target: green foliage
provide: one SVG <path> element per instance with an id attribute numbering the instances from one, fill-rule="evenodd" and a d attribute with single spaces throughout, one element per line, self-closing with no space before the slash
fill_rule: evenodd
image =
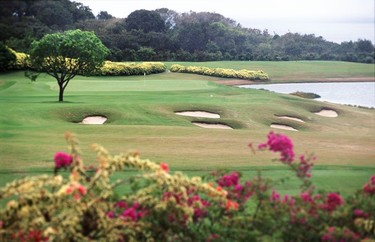
<path id="1" fill-rule="evenodd" d="M 50 34 L 46 35 L 40 40 L 34 42 L 30 51 L 30 59 L 32 66 L 36 69 L 47 72 L 56 78 L 58 73 L 73 75 L 75 75 L 79 72 L 81 74 L 89 74 L 102 65 L 105 58 L 108 53 L 107 49 L 95 35 L 94 33 L 77 30 L 72 30 L 62 33 Z"/>
<path id="2" fill-rule="evenodd" d="M 1 71 L 10 70 L 26 70 L 30 68 L 29 56 L 25 53 L 17 52 L 12 49 L 0 44 L 0 53 L 1 51 L 0 57 L 0 61 Z"/>
<path id="3" fill-rule="evenodd" d="M 78 30 L 71 30 L 63 33 L 49 34 L 44 36 L 41 40 L 33 42 L 30 52 L 30 61 L 32 68 L 42 72 L 45 72 L 56 79 L 60 89 L 59 96 L 59 101 L 63 101 L 63 93 L 70 80 L 78 74 L 84 75 L 88 75 L 92 73 L 101 66 L 103 65 L 104 60 L 108 53 L 108 50 L 95 35 L 93 32 L 89 32 Z"/>
<path id="4" fill-rule="evenodd" d="M 70 154 L 59 152 L 54 155 L 55 167 L 55 176 L 45 175 L 24 178 L 10 182 L 0 189 L 0 201 L 7 203 L 0 211 L 0 240 L 53 241 L 271 241 L 358 241 L 375 238 L 375 213 L 375 174 L 362 188 L 345 200 L 340 194 L 333 192 L 315 191 L 310 179 L 313 156 L 301 156 L 299 162 L 294 160 L 293 145 L 288 137 L 280 134 L 269 133 L 267 142 L 259 145 L 257 149 L 250 144 L 254 153 L 266 149 L 280 154 L 280 159 L 273 160 L 282 163 L 301 180 L 301 193 L 294 196 L 281 196 L 275 189 L 276 184 L 285 183 L 285 179 L 276 180 L 264 178 L 260 172 L 251 180 L 243 181 L 240 172 L 230 172 L 216 171 L 205 177 L 189 177 L 179 172 L 171 174 L 166 163 L 159 164 L 143 159 L 135 152 L 126 154 L 112 155 L 100 145 L 95 144 L 91 146 L 96 152 L 97 165 L 85 166 L 74 135 L 66 132 L 65 136 L 70 146 Z M 112 178 L 115 173 L 124 170 L 132 171 L 116 180 Z M 69 168 L 68 177 L 61 172 Z"/>
<path id="5" fill-rule="evenodd" d="M 104 65 L 100 68 L 100 70 L 96 72 L 96 75 L 109 76 L 123 76 L 138 75 L 142 75 L 146 74 L 147 75 L 152 74 L 161 73 L 166 71 L 166 65 L 160 62 L 155 62 L 133 63 L 118 63 L 114 62 L 106 61 Z"/>
<path id="6" fill-rule="evenodd" d="M 4 41 L 9 47 L 22 52 L 27 52 L 30 46 L 33 41 L 39 39 L 48 33 L 63 31 L 72 28 L 73 24 L 77 22 L 89 19 L 94 19 L 94 16 L 89 8 L 79 3 L 66 0 L 49 1 L 39 0 L 32 1 L 24 0 L 18 0 L 16 1 L 0 1 L 0 41 Z"/>
<path id="7" fill-rule="evenodd" d="M 125 21 L 125 26 L 128 31 L 135 30 L 141 30 L 146 33 L 149 32 L 153 31 L 157 32 L 161 32 L 165 30 L 165 24 L 163 20 L 160 15 L 156 12 L 143 9 L 141 10 L 137 10 L 129 14 Z"/>
<path id="8" fill-rule="evenodd" d="M 102 11 L 95 18 L 90 8 L 80 3 L 67 0 L 49 1 L 37 0 L 33 1 L 25 0 L 16 1 L 0 1 L 0 40 L 13 49 L 26 53 L 33 41 L 39 39 L 46 34 L 64 31 L 68 29 L 79 29 L 93 31 L 111 51 L 110 60 L 115 61 L 159 61 L 163 60 L 174 61 L 253 60 L 263 61 L 312 60 L 334 60 L 369 63 L 374 63 L 374 44 L 369 40 L 363 40 L 344 42 L 340 44 L 331 42 L 313 34 L 287 33 L 283 35 L 273 34 L 257 29 L 244 28 L 233 20 L 216 13 L 204 12 L 191 12 L 182 14 L 165 8 L 152 11 L 144 10 L 137 10 L 133 12 L 125 19 L 115 18 L 109 13 Z M 151 55 L 146 55 L 140 48 L 151 48 L 156 52 Z"/>
<path id="9" fill-rule="evenodd" d="M 176 64 L 175 64 L 171 66 L 170 71 L 172 72 L 191 73 L 204 75 L 228 78 L 235 78 L 249 80 L 259 80 L 264 81 L 269 80 L 269 78 L 267 74 L 261 70 L 256 71 L 246 70 L 238 70 L 219 68 L 213 68 L 194 66 L 184 66 Z"/>
<path id="10" fill-rule="evenodd" d="M 16 55 L 7 47 L 1 43 L 0 44 L 0 72 L 2 72 L 11 69 L 11 63 L 15 62 L 16 60 Z"/>

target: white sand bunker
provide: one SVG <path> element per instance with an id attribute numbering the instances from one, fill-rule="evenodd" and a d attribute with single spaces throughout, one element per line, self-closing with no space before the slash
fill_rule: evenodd
<path id="1" fill-rule="evenodd" d="M 296 117 L 288 116 L 276 116 L 279 118 L 291 120 L 304 123 L 306 122 L 301 119 Z"/>
<path id="2" fill-rule="evenodd" d="M 192 122 L 193 124 L 198 126 L 201 127 L 206 128 L 223 129 L 233 129 L 233 128 L 227 125 L 221 124 L 213 124 L 198 122 Z"/>
<path id="3" fill-rule="evenodd" d="M 298 131 L 298 130 L 290 126 L 279 124 L 271 124 L 270 127 L 273 128 L 286 130 L 293 131 Z"/>
<path id="4" fill-rule="evenodd" d="M 81 123 L 84 124 L 104 124 L 106 122 L 107 118 L 103 116 L 89 116 L 85 118 L 84 118 Z"/>
<path id="5" fill-rule="evenodd" d="M 338 117 L 338 113 L 336 111 L 329 109 L 322 109 L 321 111 L 317 112 L 315 112 L 315 114 L 325 117 Z"/>
<path id="6" fill-rule="evenodd" d="M 206 118 L 220 118 L 220 116 L 219 114 L 203 111 L 185 111 L 181 112 L 175 112 L 175 114 L 183 116 L 195 117 Z"/>

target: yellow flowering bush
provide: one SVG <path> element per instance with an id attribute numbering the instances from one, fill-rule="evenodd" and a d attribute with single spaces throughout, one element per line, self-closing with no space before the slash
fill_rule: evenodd
<path id="1" fill-rule="evenodd" d="M 166 71 L 166 67 L 163 63 L 159 62 L 154 62 L 132 63 L 128 63 L 114 62 L 106 61 L 102 67 L 98 70 L 96 74 L 98 75 L 107 76 L 121 76 L 138 75 L 142 75 L 146 74 L 146 75 L 165 72 Z"/>
<path id="2" fill-rule="evenodd" d="M 257 80 L 264 81 L 269 80 L 269 75 L 261 70 L 254 71 L 250 70 L 238 70 L 219 68 L 213 68 L 193 66 L 184 66 L 176 64 L 175 64 L 171 66 L 170 71 L 173 72 L 191 73 L 196 74 L 212 76 L 228 78 L 235 78 L 249 80 Z"/>
<path id="3" fill-rule="evenodd" d="M 16 56 L 16 61 L 10 64 L 10 68 L 14 70 L 24 70 L 30 68 L 30 64 L 28 60 L 29 56 L 27 54 L 20 52 L 16 52 L 16 51 L 12 49 L 8 49 Z"/>

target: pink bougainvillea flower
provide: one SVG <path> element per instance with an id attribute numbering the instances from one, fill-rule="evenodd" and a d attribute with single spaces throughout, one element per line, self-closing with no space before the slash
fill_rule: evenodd
<path id="1" fill-rule="evenodd" d="M 169 173 L 169 165 L 166 163 L 161 162 L 160 164 L 160 168 L 167 173 Z"/>
<path id="2" fill-rule="evenodd" d="M 131 207 L 129 208 L 125 210 L 124 210 L 123 214 L 122 214 L 124 218 L 129 218 L 133 221 L 136 221 L 137 219 L 137 212 L 135 208 L 133 207 Z"/>
<path id="3" fill-rule="evenodd" d="M 343 198 L 337 193 L 329 193 L 326 198 L 325 202 L 326 203 L 321 205 L 322 209 L 329 211 L 332 211 L 336 209 L 336 207 L 337 207 L 343 204 L 344 202 Z"/>
<path id="4" fill-rule="evenodd" d="M 281 158 L 280 156 L 280 160 L 284 163 L 290 164 L 294 159 L 295 154 L 294 153 L 293 148 L 293 144 L 290 138 L 284 135 L 280 134 L 275 134 L 272 130 L 267 136 L 268 140 L 267 142 L 259 145 L 258 148 L 260 149 L 264 149 L 268 148 L 271 151 L 276 152 L 280 152 Z"/>
<path id="5" fill-rule="evenodd" d="M 305 202 L 308 202 L 309 203 L 313 201 L 312 196 L 311 198 L 310 193 L 306 192 L 304 192 L 300 194 L 301 199 Z"/>
<path id="6" fill-rule="evenodd" d="M 368 218 L 369 214 L 359 209 L 355 209 L 353 212 L 353 214 L 357 217 Z"/>
<path id="7" fill-rule="evenodd" d="M 363 191 L 366 193 L 370 194 L 375 195 L 375 175 L 372 175 L 370 179 L 363 187 Z"/>
<path id="8" fill-rule="evenodd" d="M 222 187 L 226 187 L 238 185 L 239 180 L 239 176 L 238 172 L 232 172 L 231 174 L 227 175 L 225 175 L 219 178 L 217 184 Z"/>
<path id="9" fill-rule="evenodd" d="M 271 202 L 275 202 L 280 200 L 280 194 L 275 190 L 273 190 L 271 195 L 270 200 Z"/>
<path id="10" fill-rule="evenodd" d="M 115 217 L 115 213 L 113 211 L 109 211 L 108 213 L 107 211 L 107 215 L 106 213 L 107 217 L 111 218 L 111 219 Z"/>
<path id="11" fill-rule="evenodd" d="M 71 155 L 63 152 L 56 152 L 56 154 L 54 156 L 55 167 L 56 169 L 69 167 L 73 161 L 73 159 Z"/>
<path id="12" fill-rule="evenodd" d="M 300 163 L 298 164 L 297 171 L 297 176 L 303 178 L 310 178 L 311 176 L 311 169 L 314 164 L 311 160 L 315 160 L 315 157 L 309 158 L 311 157 L 306 157 L 303 155 L 302 155 L 298 158 L 300 158 Z"/>

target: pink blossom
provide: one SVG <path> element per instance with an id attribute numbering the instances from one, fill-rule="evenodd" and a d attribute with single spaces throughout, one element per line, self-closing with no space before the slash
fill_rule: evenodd
<path id="1" fill-rule="evenodd" d="M 357 217 L 368 218 L 369 215 L 363 211 L 359 209 L 355 209 L 353 212 L 353 214 Z"/>
<path id="2" fill-rule="evenodd" d="M 57 152 L 54 156 L 55 167 L 56 169 L 69 167 L 71 164 L 73 160 L 72 156 L 69 154 L 62 152 Z"/>
<path id="3" fill-rule="evenodd" d="M 136 202 L 131 205 L 128 204 L 124 201 L 119 201 L 114 204 L 115 210 L 116 211 L 110 211 L 106 214 L 109 218 L 113 218 L 118 217 L 124 219 L 129 219 L 133 221 L 137 221 L 141 218 L 145 216 L 148 212 L 137 202 Z"/>
<path id="4" fill-rule="evenodd" d="M 275 134 L 272 130 L 267 136 L 268 139 L 267 143 L 260 144 L 258 147 L 260 149 L 264 149 L 268 147 L 268 149 L 274 152 L 280 152 L 281 158 L 280 156 L 280 160 L 284 163 L 290 164 L 294 159 L 295 154 L 294 154 L 292 141 L 287 136 L 280 134 Z"/>
<path id="5" fill-rule="evenodd" d="M 231 174 L 227 175 L 225 175 L 219 178 L 218 182 L 217 182 L 219 186 L 224 187 L 234 186 L 238 184 L 239 180 L 239 174 L 236 172 L 232 172 Z"/>
<path id="6" fill-rule="evenodd" d="M 300 158 L 300 163 L 298 164 L 297 171 L 297 176 L 303 178 L 310 178 L 311 176 L 311 169 L 314 164 L 315 163 L 311 162 L 310 158 L 307 158 L 303 155 L 301 155 Z M 314 157 L 311 159 L 313 160 L 316 158 Z"/>
<path id="7" fill-rule="evenodd" d="M 292 196 L 290 196 L 286 194 L 285 196 L 284 194 L 284 197 L 282 201 L 282 203 L 289 204 L 287 205 L 294 206 L 295 204 L 295 198 Z"/>
<path id="8" fill-rule="evenodd" d="M 275 190 L 273 190 L 271 195 L 270 200 L 272 202 L 279 201 L 280 199 L 280 194 Z"/>
<path id="9" fill-rule="evenodd" d="M 364 185 L 363 190 L 366 193 L 371 194 L 375 194 L 375 175 L 372 175 L 369 181 Z"/>
<path id="10" fill-rule="evenodd" d="M 122 215 L 124 216 L 122 217 L 129 218 L 134 221 L 138 220 L 137 219 L 137 213 L 134 207 L 131 207 L 125 210 L 124 211 Z"/>
<path id="11" fill-rule="evenodd" d="M 113 218 L 115 217 L 115 213 L 113 211 L 109 211 L 109 213 L 108 211 L 106 215 L 108 216 L 106 217 Z"/>
<path id="12" fill-rule="evenodd" d="M 309 193 L 308 192 L 304 192 L 300 194 L 301 199 L 305 202 L 311 202 L 313 201 Z"/>
<path id="13" fill-rule="evenodd" d="M 234 191 L 239 192 L 243 190 L 243 186 L 241 184 L 237 184 L 236 186 L 235 184 Z"/>
<path id="14" fill-rule="evenodd" d="M 118 201 L 115 205 L 115 207 L 122 208 L 127 208 L 127 205 L 125 201 Z"/>
<path id="15" fill-rule="evenodd" d="M 336 209 L 336 207 L 337 207 L 343 204 L 344 200 L 343 199 L 339 194 L 335 193 L 329 193 L 327 197 L 326 198 L 325 204 L 322 204 L 321 208 L 328 211 L 332 211 Z"/>

